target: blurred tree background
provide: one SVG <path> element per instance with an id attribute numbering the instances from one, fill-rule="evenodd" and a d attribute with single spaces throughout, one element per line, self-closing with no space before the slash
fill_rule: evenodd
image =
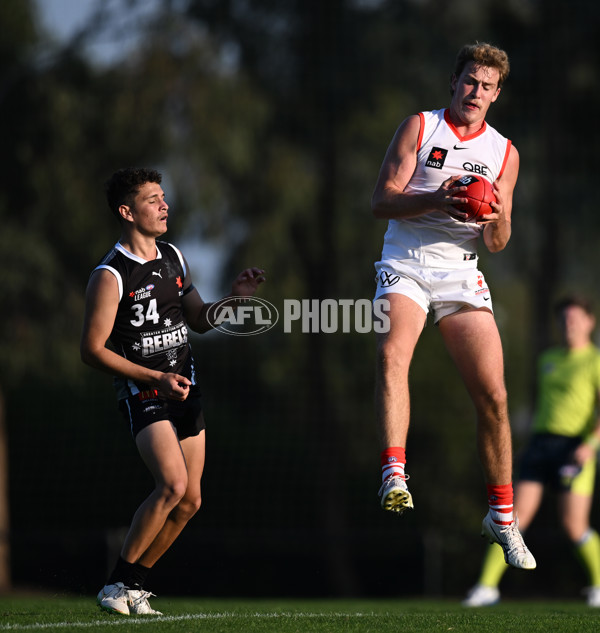
<path id="1" fill-rule="evenodd" d="M 81 365 L 78 348 L 85 286 L 91 269 L 119 236 L 104 200 L 103 183 L 116 168 L 135 164 L 160 168 L 172 212 L 168 237 L 189 257 L 197 285 L 218 298 L 238 270 L 251 264 L 265 267 L 269 279 L 258 294 L 281 309 L 285 299 L 371 299 L 385 225 L 370 216 L 370 197 L 385 150 L 398 124 L 412 112 L 446 106 L 455 54 L 465 42 L 489 41 L 508 50 L 513 70 L 488 120 L 515 143 L 521 154 L 511 242 L 503 253 L 482 257 L 505 347 L 507 379 L 516 448 L 522 445 L 531 413 L 534 357 L 551 342 L 550 305 L 561 292 L 577 290 L 597 297 L 598 229 L 594 182 L 595 106 L 599 104 L 597 28 L 600 4 L 573 0 L 567 13 L 559 0 L 454 0 L 160 0 L 150 5 L 142 0 L 96 0 L 90 20 L 65 43 L 45 33 L 33 0 L 6 0 L 0 4 L 0 121 L 4 160 L 0 178 L 2 284 L 0 393 L 5 409 L 0 428 L 9 451 L 1 463 L 0 488 L 8 491 L 10 504 L 0 505 L 0 559 L 9 560 L 9 572 L 0 585 L 91 593 L 101 587 L 135 507 L 152 486 L 116 408 L 110 379 Z M 372 334 L 284 332 L 280 324 L 263 336 L 238 338 L 216 332 L 192 339 L 205 395 L 208 447 L 203 508 L 150 578 L 153 592 L 207 595 L 314 596 L 462 595 L 476 578 L 484 546 L 478 530 L 486 509 L 485 490 L 476 454 L 473 409 L 433 326 L 426 327 L 412 369 L 413 419 L 407 455 L 416 510 L 398 521 L 378 508 L 379 453 L 373 416 L 374 341 Z M 559 533 L 550 499 L 527 537 L 541 568 L 534 576 L 506 575 L 505 595 L 576 595 L 586 581 Z M 98 63 L 89 48 L 104 40 L 123 52 L 114 63 Z"/>

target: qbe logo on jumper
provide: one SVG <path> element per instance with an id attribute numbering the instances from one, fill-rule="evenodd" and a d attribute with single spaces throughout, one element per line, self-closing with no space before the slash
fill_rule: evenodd
<path id="1" fill-rule="evenodd" d="M 236 336 L 250 336 L 264 333 L 273 328 L 279 319 L 279 314 L 275 306 L 266 300 L 256 297 L 232 296 L 211 304 L 207 312 L 207 320 L 212 328 L 224 333 Z"/>

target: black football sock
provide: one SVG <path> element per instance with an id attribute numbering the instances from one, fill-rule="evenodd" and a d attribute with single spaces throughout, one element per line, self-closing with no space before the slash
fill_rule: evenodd
<path id="1" fill-rule="evenodd" d="M 150 569 L 138 563 L 130 563 L 119 557 L 114 569 L 107 582 L 107 585 L 114 584 L 121 581 L 125 587 L 138 590 L 142 588 Z"/>
<path id="2" fill-rule="evenodd" d="M 142 589 L 145 582 L 150 569 L 138 563 L 133 563 L 130 568 L 127 585 L 129 588 L 137 590 Z"/>
<path id="3" fill-rule="evenodd" d="M 125 586 L 129 586 L 128 585 L 127 581 L 131 574 L 131 568 L 135 565 L 126 561 L 119 556 L 116 564 L 114 569 L 110 575 L 106 585 L 114 584 L 118 582 L 122 582 Z"/>

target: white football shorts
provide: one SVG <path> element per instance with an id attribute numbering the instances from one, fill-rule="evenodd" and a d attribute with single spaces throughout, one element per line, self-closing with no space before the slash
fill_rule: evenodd
<path id="1" fill-rule="evenodd" d="M 430 267 L 425 267 L 415 264 L 393 260 L 384 260 L 375 263 L 377 287 L 374 300 L 391 293 L 401 294 L 415 301 L 428 315 L 431 310 L 435 324 L 445 316 L 452 314 L 467 306 L 478 309 L 485 308 L 493 312 L 491 295 L 483 274 L 475 267 L 450 269 Z"/>

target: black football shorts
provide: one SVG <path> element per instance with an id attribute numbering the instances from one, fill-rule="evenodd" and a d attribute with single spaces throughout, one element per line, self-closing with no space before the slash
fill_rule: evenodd
<path id="1" fill-rule="evenodd" d="M 565 489 L 564 474 L 565 468 L 572 464 L 574 450 L 579 446 L 582 441 L 580 437 L 567 437 L 558 434 L 533 434 L 520 459 L 519 481 L 535 481 L 548 486 L 557 491 Z"/>
<path id="2" fill-rule="evenodd" d="M 144 391 L 119 401 L 119 409 L 130 426 L 134 439 L 143 428 L 162 420 L 169 420 L 175 427 L 179 440 L 198 435 L 205 427 L 202 415 L 201 395 L 197 386 L 191 386 L 189 395 L 185 401 L 166 399 L 155 390 Z"/>

